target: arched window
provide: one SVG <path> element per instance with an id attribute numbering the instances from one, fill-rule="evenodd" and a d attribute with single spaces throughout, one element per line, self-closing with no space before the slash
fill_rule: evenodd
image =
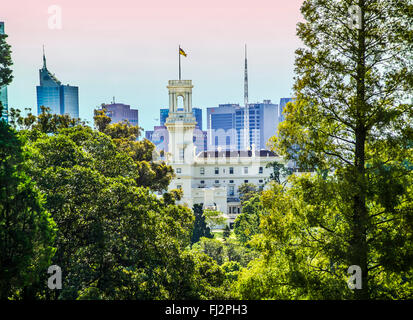
<path id="1" fill-rule="evenodd" d="M 177 111 L 184 111 L 184 97 L 182 96 L 177 96 Z"/>

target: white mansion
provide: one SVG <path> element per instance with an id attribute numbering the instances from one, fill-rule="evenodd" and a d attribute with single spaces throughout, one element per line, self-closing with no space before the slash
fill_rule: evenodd
<path id="1" fill-rule="evenodd" d="M 183 192 L 181 203 L 186 203 L 191 209 L 193 204 L 202 203 L 205 208 L 212 208 L 223 212 L 227 217 L 230 225 L 241 211 L 238 187 L 242 184 L 248 182 L 263 188 L 273 169 L 265 167 L 269 162 L 283 161 L 272 152 L 267 150 L 255 150 L 254 144 L 248 151 L 204 151 L 197 154 L 193 139 L 193 133 L 196 123 L 192 110 L 192 90 L 193 86 L 191 80 L 170 80 L 167 87 L 169 91 L 169 114 L 165 124 L 169 133 L 169 144 L 166 162 L 173 167 L 176 174 L 168 189 L 182 188 Z M 178 98 L 183 100 L 183 109 L 178 110 Z"/>

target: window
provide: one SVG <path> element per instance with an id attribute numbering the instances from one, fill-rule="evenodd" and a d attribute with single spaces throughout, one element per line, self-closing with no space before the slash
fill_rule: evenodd
<path id="1" fill-rule="evenodd" d="M 229 168 L 229 173 L 232 174 L 234 174 L 234 168 L 232 167 Z"/>
<path id="2" fill-rule="evenodd" d="M 219 184 L 219 180 L 215 180 L 215 184 Z"/>
<path id="3" fill-rule="evenodd" d="M 215 167 L 215 174 L 219 174 L 219 168 L 217 167 Z"/>
<path id="4" fill-rule="evenodd" d="M 248 180 L 244 180 L 244 183 L 248 183 Z"/>
<path id="5" fill-rule="evenodd" d="M 229 186 L 229 196 L 234 196 L 234 186 Z"/>
<path id="6" fill-rule="evenodd" d="M 263 183 L 263 180 L 259 180 L 259 183 Z"/>
<path id="7" fill-rule="evenodd" d="M 263 167 L 259 167 L 259 174 L 262 174 L 263 172 Z"/>
<path id="8" fill-rule="evenodd" d="M 182 189 L 182 185 L 177 185 L 177 189 Z"/>
<path id="9" fill-rule="evenodd" d="M 203 180 L 201 180 L 200 183 L 203 184 L 206 182 Z"/>
<path id="10" fill-rule="evenodd" d="M 202 167 L 200 169 L 200 174 L 203 175 L 205 174 L 205 169 L 206 168 Z"/>
<path id="11" fill-rule="evenodd" d="M 179 159 L 182 160 L 184 159 L 184 149 L 180 149 L 179 152 Z"/>
<path id="12" fill-rule="evenodd" d="M 229 180 L 230 185 L 231 184 L 234 183 L 234 180 Z"/>
<path id="13" fill-rule="evenodd" d="M 176 173 L 180 174 L 181 172 L 181 168 L 176 168 Z"/>
<path id="14" fill-rule="evenodd" d="M 244 174 L 248 174 L 248 167 L 244 167 Z"/>

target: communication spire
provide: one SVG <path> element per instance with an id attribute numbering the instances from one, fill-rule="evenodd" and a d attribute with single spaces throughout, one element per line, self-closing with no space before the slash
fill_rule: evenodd
<path id="1" fill-rule="evenodd" d="M 45 53 L 44 44 L 43 46 L 43 69 L 46 69 L 46 60 Z"/>
<path id="2" fill-rule="evenodd" d="M 248 104 L 248 76 L 247 59 L 247 46 L 245 43 L 245 61 L 244 78 L 244 105 L 247 106 Z"/>
<path id="3" fill-rule="evenodd" d="M 248 95 L 248 78 L 247 57 L 247 46 L 245 43 L 245 58 L 244 79 L 244 149 L 249 151 L 250 147 L 250 137 L 249 120 L 249 116 Z"/>

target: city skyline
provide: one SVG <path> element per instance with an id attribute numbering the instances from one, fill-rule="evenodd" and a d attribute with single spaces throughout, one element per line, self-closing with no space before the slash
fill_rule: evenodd
<path id="1" fill-rule="evenodd" d="M 49 2 L 41 0 L 34 5 L 27 0 L 6 4 L 0 18 L 7 26 L 8 41 L 12 46 L 12 52 L 14 80 L 9 87 L 9 106 L 21 109 L 28 107 L 36 109 L 36 74 L 41 62 L 43 44 L 45 45 L 50 69 L 54 71 L 59 79 L 65 79 L 65 83 L 75 83 L 80 89 L 79 93 L 80 117 L 92 123 L 93 109 L 110 102 L 113 96 L 120 102 L 130 105 L 140 110 L 140 124 L 146 131 L 157 124 L 159 109 L 167 107 L 166 80 L 178 78 L 178 44 L 189 54 L 182 62 L 182 79 L 192 79 L 195 89 L 194 106 L 204 109 L 224 103 L 241 103 L 243 98 L 244 46 L 248 44 L 249 76 L 249 101 L 253 103 L 267 99 L 275 101 L 292 95 L 294 60 L 294 50 L 300 46 L 295 33 L 295 26 L 299 19 L 299 7 L 303 1 L 293 1 L 286 4 L 279 1 L 259 1 L 253 4 L 246 2 L 236 5 L 229 1 L 223 4 L 214 1 L 202 5 L 185 2 L 172 6 L 163 1 L 158 1 L 149 5 L 123 0 L 115 6 L 104 0 L 98 8 L 93 6 L 94 2 L 79 12 L 80 1 L 56 3 L 62 7 L 62 30 L 49 30 L 47 23 Z M 18 6 L 27 8 L 23 15 L 31 29 L 21 23 L 22 16 L 17 15 Z M 184 18 L 180 9 L 183 5 L 188 16 Z M 167 29 L 172 20 L 174 27 Z M 270 9 L 262 11 L 262 6 Z M 145 26 L 145 35 L 141 32 Z M 260 4 L 260 9 L 253 9 Z"/>

